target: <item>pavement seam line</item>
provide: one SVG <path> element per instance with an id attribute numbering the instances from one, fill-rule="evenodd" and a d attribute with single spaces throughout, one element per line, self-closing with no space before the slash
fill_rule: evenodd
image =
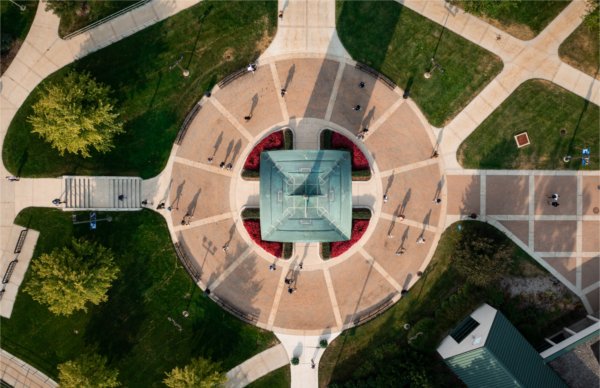
<path id="1" fill-rule="evenodd" d="M 582 252 L 578 253 L 574 251 L 563 251 L 559 252 L 535 252 L 540 256 L 546 258 L 552 258 L 571 257 L 575 257 L 579 256 L 582 258 L 588 258 L 597 257 L 599 253 L 597 252 Z"/>
<path id="2" fill-rule="evenodd" d="M 232 218 L 235 212 L 228 212 L 219 215 L 208 217 L 192 222 L 188 225 L 178 225 L 173 227 L 174 232 L 179 232 L 191 229 L 197 227 L 209 224 L 214 223 Z"/>
<path id="3" fill-rule="evenodd" d="M 325 280 L 329 296 L 332 308 L 338 328 L 342 328 L 343 324 L 340 313 L 339 308 L 332 281 L 328 266 L 323 269 L 323 273 Z"/>
<path id="4" fill-rule="evenodd" d="M 582 256 L 583 236 L 582 238 L 583 230 L 583 223 L 582 219 L 583 209 L 583 179 L 582 175 L 578 174 L 576 184 L 576 213 L 577 217 L 576 236 L 576 261 L 577 265 L 576 278 L 577 287 L 582 288 Z"/>
<path id="5" fill-rule="evenodd" d="M 206 288 L 212 290 L 216 289 L 245 259 L 253 252 L 253 248 L 249 246 L 240 256 L 234 260 L 234 262 L 229 265 L 219 276 L 219 277 L 209 284 L 207 284 Z"/>
<path id="6" fill-rule="evenodd" d="M 484 171 L 480 176 L 480 207 L 481 217 L 484 221 L 487 215 L 487 176 Z"/>
<path id="7" fill-rule="evenodd" d="M 395 289 L 399 292 L 403 290 L 402 286 L 375 260 L 363 247 L 359 251 L 363 256 L 366 260 L 370 262 L 375 270 L 381 274 L 393 287 Z"/>
<path id="8" fill-rule="evenodd" d="M 528 196 L 529 200 L 528 209 L 528 247 L 533 251 L 535 251 L 535 247 L 534 243 L 535 239 L 534 231 L 535 195 L 534 190 L 535 192 L 535 175 L 529 175 L 528 184 Z"/>
<path id="9" fill-rule="evenodd" d="M 267 323 L 267 330 L 272 330 L 276 316 L 283 292 L 284 285 L 284 281 L 286 277 L 286 272 L 282 267 L 281 273 L 276 292 L 274 297 L 273 302 Z"/>
<path id="10" fill-rule="evenodd" d="M 381 178 L 389 177 L 391 175 L 397 175 L 406 172 L 436 164 L 439 161 L 436 159 L 427 159 L 420 161 L 405 165 L 400 167 L 389 169 L 384 171 L 379 174 Z"/>
<path id="11" fill-rule="evenodd" d="M 429 224 L 425 224 L 407 219 L 401 220 L 396 216 L 386 213 L 382 212 L 380 215 L 380 219 L 382 219 L 395 222 L 395 224 L 402 225 L 406 225 L 408 226 L 426 230 L 435 233 L 437 233 L 438 228 Z"/>
<path id="12" fill-rule="evenodd" d="M 276 91 L 278 90 L 282 91 L 283 90 L 279 76 L 277 70 L 275 62 L 271 61 L 269 64 L 271 71 Z M 285 94 L 283 97 L 280 92 L 278 95 L 278 101 L 284 121 L 289 121 L 289 114 L 287 109 L 287 105 L 285 99 Z"/>
<path id="13" fill-rule="evenodd" d="M 585 294 L 586 294 L 600 287 L 600 281 L 598 281 L 594 283 L 583 289 L 582 288 L 582 293 Z"/>
<path id="14" fill-rule="evenodd" d="M 369 131 L 369 135 L 364 139 L 366 140 L 374 133 L 375 133 L 380 126 L 389 119 L 389 117 L 393 114 L 404 104 L 406 100 L 402 98 L 400 98 L 390 106 L 373 124 L 368 127 Z"/>
<path id="15" fill-rule="evenodd" d="M 330 97 L 324 119 L 326 121 L 331 121 L 331 118 L 339 89 L 343 75 L 346 64 L 345 62 L 340 61 L 333 87 L 331 92 Z"/>
<path id="16" fill-rule="evenodd" d="M 190 160 L 182 157 L 176 156 L 173 162 L 185 165 L 212 173 L 217 174 L 231 178 L 233 177 L 233 173 L 229 171 L 215 167 L 209 166 L 203 163 Z"/>
<path id="17" fill-rule="evenodd" d="M 214 98 L 208 100 L 236 129 L 246 138 L 248 142 L 253 143 L 254 137 L 247 130 L 220 102 Z"/>

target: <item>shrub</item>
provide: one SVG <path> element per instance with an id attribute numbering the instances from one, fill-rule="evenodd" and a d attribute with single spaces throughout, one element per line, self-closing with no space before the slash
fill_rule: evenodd
<path id="1" fill-rule="evenodd" d="M 293 243 L 287 242 L 285 243 L 283 243 L 283 259 L 289 259 L 292 257 L 293 251 Z"/>
<path id="2" fill-rule="evenodd" d="M 269 135 L 256 145 L 250 153 L 247 158 L 244 165 L 244 170 L 255 171 L 259 171 L 260 167 L 260 157 L 262 152 L 265 151 L 281 149 L 284 147 L 284 136 L 283 131 L 277 131 Z"/>
<path id="3" fill-rule="evenodd" d="M 352 211 L 352 219 L 355 220 L 370 220 L 371 218 L 371 213 L 370 209 L 366 208 L 354 208 Z"/>
<path id="4" fill-rule="evenodd" d="M 261 236 L 260 221 L 258 220 L 243 220 L 243 224 L 250 236 L 253 241 L 262 248 L 269 253 L 277 257 L 282 257 L 283 244 L 279 242 L 271 242 L 262 240 Z"/>
<path id="5" fill-rule="evenodd" d="M 299 358 L 297 357 L 293 357 L 291 360 L 291 364 L 294 365 L 298 365 L 299 363 Z"/>
<path id="6" fill-rule="evenodd" d="M 369 224 L 369 220 L 352 220 L 352 227 L 351 236 L 350 240 L 345 241 L 333 242 L 330 244 L 331 248 L 331 258 L 336 257 L 347 251 L 349 249 L 362 237 L 366 230 Z"/>
<path id="7" fill-rule="evenodd" d="M 319 346 L 322 348 L 326 348 L 328 344 L 328 343 L 327 339 L 321 339 L 319 342 Z"/>
<path id="8" fill-rule="evenodd" d="M 246 208 L 242 210 L 241 216 L 242 220 L 256 220 L 260 219 L 260 209 L 258 208 Z"/>
<path id="9" fill-rule="evenodd" d="M 325 242 L 320 244 L 321 252 L 321 258 L 326 260 L 331 258 L 331 243 L 327 242 Z"/>

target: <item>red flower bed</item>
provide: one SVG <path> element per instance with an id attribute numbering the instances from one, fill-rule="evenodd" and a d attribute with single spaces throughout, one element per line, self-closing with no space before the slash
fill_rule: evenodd
<path id="1" fill-rule="evenodd" d="M 260 156 L 263 151 L 282 149 L 284 146 L 284 138 L 283 131 L 278 131 L 269 135 L 254 147 L 247 158 L 244 165 L 244 169 L 247 170 L 258 171 L 260 166 Z"/>
<path id="2" fill-rule="evenodd" d="M 330 257 L 333 258 L 338 256 L 345 252 L 353 246 L 363 235 L 367 229 L 370 220 L 353 220 L 352 223 L 351 239 L 347 241 L 343 241 L 335 242 L 330 243 Z"/>
<path id="3" fill-rule="evenodd" d="M 260 220 L 243 220 L 243 224 L 250 236 L 253 241 L 266 251 L 276 257 L 282 257 L 283 243 L 279 242 L 271 242 L 262 240 L 261 237 Z"/>
<path id="4" fill-rule="evenodd" d="M 345 149 L 351 152 L 352 156 L 352 166 L 353 170 L 365 170 L 369 169 L 369 165 L 368 161 L 366 157 L 356 144 L 346 137 L 336 132 L 333 132 L 331 139 L 332 148 L 337 149 Z"/>

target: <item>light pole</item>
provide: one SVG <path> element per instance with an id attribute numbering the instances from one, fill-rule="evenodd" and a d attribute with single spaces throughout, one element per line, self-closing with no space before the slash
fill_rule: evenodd
<path id="1" fill-rule="evenodd" d="M 26 10 L 26 6 L 25 5 L 21 5 L 17 3 L 13 0 L 8 0 L 12 3 L 17 6 L 20 10 L 22 12 Z"/>
<path id="2" fill-rule="evenodd" d="M 441 67 L 441 66 L 432 56 L 431 61 L 432 66 L 430 70 L 425 71 L 424 76 L 424 78 L 429 79 L 430 79 L 434 70 L 439 69 L 439 71 L 443 74 L 445 70 Z"/>
<path id="3" fill-rule="evenodd" d="M 180 56 L 173 65 L 172 64 L 169 68 L 169 70 L 175 69 L 173 68 L 178 67 L 182 72 L 183 77 L 189 77 L 190 73 L 188 69 L 183 68 L 180 64 L 184 57 L 184 54 L 180 54 Z"/>

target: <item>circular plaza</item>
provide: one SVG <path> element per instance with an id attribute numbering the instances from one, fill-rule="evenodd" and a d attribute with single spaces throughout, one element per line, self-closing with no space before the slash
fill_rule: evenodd
<path id="1" fill-rule="evenodd" d="M 260 327 L 286 333 L 320 334 L 325 329 L 339 331 L 365 322 L 393 305 L 419 278 L 429 262 L 443 228 L 446 204 L 441 162 L 430 126 L 412 100 L 402 98 L 402 91 L 370 71 L 353 63 L 320 58 L 261 61 L 254 71 L 244 71 L 224 81 L 200 101 L 187 129 L 180 136 L 171 156 L 171 181 L 168 201 L 171 205 L 170 230 L 197 273 L 199 286 L 226 309 Z M 293 247 L 286 257 L 276 257 L 254 242 L 245 225 L 244 214 L 257 209 L 264 229 L 266 208 L 261 186 L 264 173 L 249 176 L 244 169 L 249 155 L 266 137 L 282 130 L 290 130 L 294 156 L 323 155 L 325 131 L 341 135 L 362 153 L 369 163 L 369 173 L 351 179 L 347 173 L 347 189 L 316 191 L 329 204 L 337 204 L 345 194 L 348 208 L 370 212 L 367 230 L 354 244 L 335 257 L 324 257 L 322 245 L 311 237 L 289 239 Z M 318 215 L 328 214 L 320 225 L 338 225 L 330 210 L 315 208 Z M 347 229 L 340 239 L 349 240 L 350 212 L 342 217 Z M 296 201 L 309 203 L 309 196 L 304 192 Z M 296 212 L 307 214 L 307 210 L 297 203 Z M 306 218 L 298 221 L 308 231 Z"/>

